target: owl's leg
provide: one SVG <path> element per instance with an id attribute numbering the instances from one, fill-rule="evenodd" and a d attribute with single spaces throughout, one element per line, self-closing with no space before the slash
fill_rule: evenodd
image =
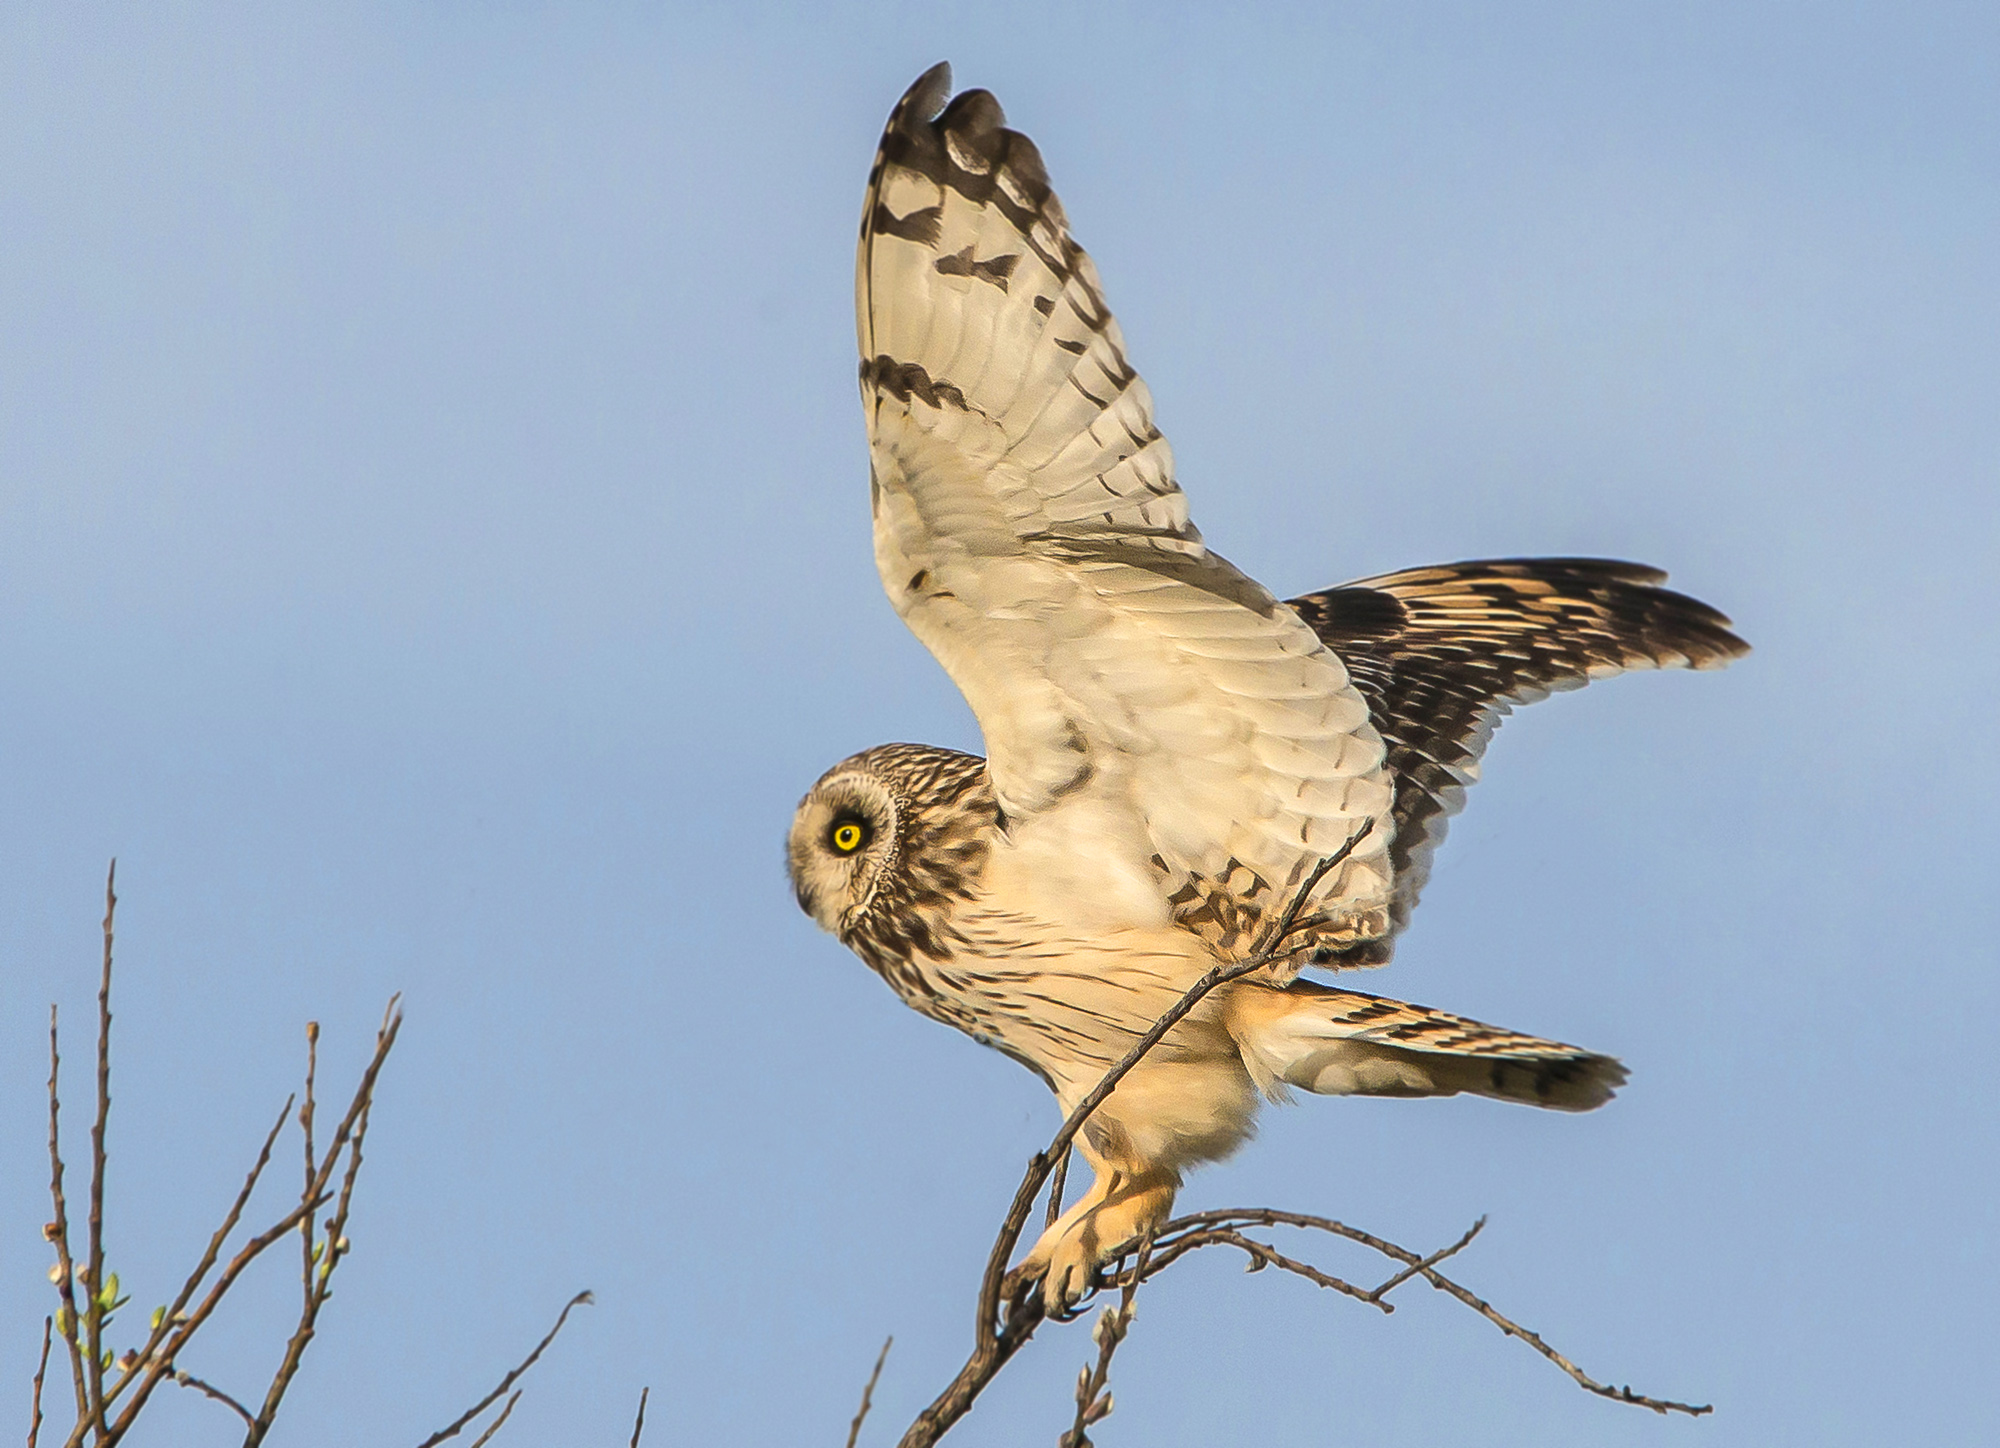
<path id="1" fill-rule="evenodd" d="M 1091 1188 L 1052 1225 L 1014 1271 L 1017 1279 L 1041 1278 L 1045 1306 L 1050 1315 L 1062 1315 L 1084 1295 L 1098 1266 L 1166 1221 L 1179 1184 L 1178 1172 L 1103 1152 L 1085 1138 L 1077 1140 L 1077 1147 L 1096 1175 Z"/>

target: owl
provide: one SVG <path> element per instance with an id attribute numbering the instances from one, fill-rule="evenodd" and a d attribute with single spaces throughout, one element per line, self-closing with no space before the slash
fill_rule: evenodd
<path id="1" fill-rule="evenodd" d="M 1576 558 L 1463 562 L 1391 573 L 1283 602 L 1210 549 L 1193 524 L 1145 385 L 1133 369 L 1090 258 L 1074 241 L 1037 149 L 980 89 L 949 99 L 950 69 L 940 64 L 912 85 L 891 115 L 868 182 L 858 250 L 857 309 L 876 562 L 891 603 L 960 689 L 981 726 L 987 757 L 919 744 L 884 744 L 834 765 L 803 798 L 789 832 L 788 868 L 799 904 L 917 1010 L 1006 1054 L 1045 1080 L 1067 1113 L 1193 983 L 1217 964 L 1244 960 L 1319 862 L 1356 843 L 1308 895 L 1284 958 L 1207 996 L 1088 1117 L 1076 1145 L 1096 1178 L 1019 1264 L 1056 1312 L 1075 1303 L 1105 1260 L 1164 1221 L 1186 1170 L 1227 1155 L 1250 1136 L 1260 1104 L 1289 1094 L 1433 1096 L 1465 1092 L 1564 1111 L 1597 1108 L 1626 1077 L 1612 1057 L 1306 977 L 1386 963 L 1494 727 L 1510 707 L 1631 668 L 1720 666 L 1746 650 L 1719 612 L 1661 586 L 1664 573 L 1632 563 Z"/>

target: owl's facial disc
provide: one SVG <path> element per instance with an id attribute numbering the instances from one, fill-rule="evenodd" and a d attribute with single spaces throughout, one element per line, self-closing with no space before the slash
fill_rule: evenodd
<path id="1" fill-rule="evenodd" d="M 825 929 L 842 936 L 870 903 L 895 848 L 897 805 L 890 791 L 871 774 L 838 769 L 821 780 L 800 804 L 792 825 L 788 847 L 788 870 L 800 907 Z"/>

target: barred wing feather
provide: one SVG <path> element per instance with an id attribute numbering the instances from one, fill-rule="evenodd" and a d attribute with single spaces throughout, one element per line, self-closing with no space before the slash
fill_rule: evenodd
<path id="1" fill-rule="evenodd" d="M 1716 609 L 1661 586 L 1667 575 L 1645 565 L 1602 559 L 1560 558 L 1471 561 L 1393 573 L 1290 600 L 1290 605 L 1344 661 L 1386 743 L 1395 781 L 1392 928 L 1405 925 L 1429 872 L 1431 857 L 1479 771 L 1481 757 L 1494 729 L 1511 707 L 1627 670 L 1661 667 L 1719 668 L 1749 649 Z M 1389 958 L 1387 938 L 1348 950 L 1341 964 L 1377 964 Z"/>

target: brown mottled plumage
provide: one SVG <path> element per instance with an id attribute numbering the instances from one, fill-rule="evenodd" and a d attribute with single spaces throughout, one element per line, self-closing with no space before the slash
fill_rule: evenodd
<path id="1" fill-rule="evenodd" d="M 1074 242 L 1036 150 L 979 90 L 945 103 L 950 73 L 939 66 L 918 81 L 892 115 L 869 185 L 856 275 L 878 569 L 893 604 L 966 694 L 986 737 L 989 759 L 922 745 L 881 745 L 834 766 L 803 800 L 792 825 L 788 865 L 799 902 L 918 1010 L 1004 1052 L 1042 1076 L 1067 1110 L 1214 963 L 1239 959 L 1316 863 L 1360 831 L 1361 845 L 1310 897 L 1307 940 L 1288 967 L 1219 989 L 1160 1043 L 1091 1117 L 1078 1144 L 1098 1179 L 1027 1256 L 1052 1307 L 1075 1300 L 1104 1256 L 1165 1218 L 1185 1168 L 1226 1155 L 1249 1136 L 1260 1100 L 1288 1094 L 1479 1095 L 1574 1111 L 1601 1105 L 1626 1075 L 1612 1058 L 1408 1004 L 1297 978 L 1300 967 L 1384 962 L 1494 726 L 1509 707 L 1628 668 L 1721 665 L 1745 650 L 1719 613 L 1659 586 L 1665 575 L 1638 565 L 1590 559 L 1500 560 L 1409 570 L 1281 603 L 1202 542 L 1088 256 Z"/>

